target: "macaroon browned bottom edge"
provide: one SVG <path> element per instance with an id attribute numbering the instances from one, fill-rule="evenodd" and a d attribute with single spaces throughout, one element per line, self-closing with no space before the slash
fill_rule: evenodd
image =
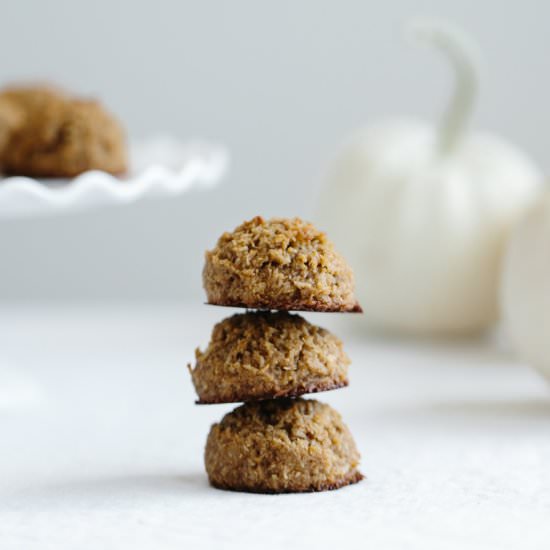
<path id="1" fill-rule="evenodd" d="M 216 306 L 241 308 L 253 310 L 272 311 L 295 311 L 314 312 L 337 313 L 363 313 L 363 309 L 357 301 L 354 305 L 338 306 L 319 302 L 314 304 L 308 304 L 299 301 L 277 302 L 263 303 L 265 302 L 254 302 L 244 303 L 236 301 L 227 300 L 214 302 L 209 300 L 206 304 Z"/>
<path id="2" fill-rule="evenodd" d="M 198 399 L 195 403 L 199 405 L 219 404 L 230 403 L 235 403 L 255 401 L 261 401 L 273 399 L 288 398 L 293 398 L 308 394 L 330 391 L 342 388 L 348 386 L 349 382 L 347 379 L 344 381 L 330 384 L 305 386 L 296 387 L 286 391 L 264 394 L 257 396 L 246 394 L 235 395 L 235 398 L 230 400 L 208 400 Z"/>
<path id="3" fill-rule="evenodd" d="M 274 494 L 303 493 L 329 491 L 339 489 L 359 482 L 365 478 L 357 469 L 355 472 L 339 481 L 332 483 L 321 484 L 300 489 L 284 488 L 277 490 L 259 486 L 255 487 L 239 486 L 231 486 L 221 483 L 214 482 L 213 480 L 209 479 L 210 485 L 217 489 L 235 492 L 244 492 L 262 494 Z"/>
<path id="4" fill-rule="evenodd" d="M 46 180 L 67 179 L 72 179 L 91 171 L 97 171 L 104 172 L 112 176 L 122 178 L 128 175 L 130 170 L 126 169 L 116 170 L 108 170 L 104 168 L 96 167 L 88 167 L 83 170 L 51 170 L 47 172 L 39 170 L 5 170 L 0 165 L 0 173 L 3 175 L 13 177 L 19 176 L 26 177 L 38 178 L 42 180 Z"/>

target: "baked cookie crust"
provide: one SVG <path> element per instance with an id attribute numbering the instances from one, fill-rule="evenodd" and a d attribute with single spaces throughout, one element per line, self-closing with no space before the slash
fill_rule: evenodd
<path id="1" fill-rule="evenodd" d="M 294 399 L 278 399 L 267 401 L 246 403 L 225 416 L 220 423 L 213 425 L 209 434 L 205 450 L 205 464 L 210 483 L 215 487 L 230 490 L 263 493 L 309 492 L 336 489 L 359 481 L 364 478 L 358 469 L 360 456 L 350 432 L 337 412 L 327 405 L 314 400 Z"/>
<path id="2" fill-rule="evenodd" d="M 213 330 L 211 340 L 204 352 L 196 350 L 196 364 L 193 370 L 189 365 L 190 373 L 201 404 L 240 402 L 294 396 L 336 389 L 348 385 L 347 369 L 350 361 L 343 349 L 342 342 L 329 331 L 311 324 L 300 316 L 283 312 L 249 312 L 234 315 L 217 324 Z"/>
<path id="3" fill-rule="evenodd" d="M 351 269 L 326 236 L 312 225 L 297 218 L 292 219 L 278 218 L 266 220 L 259 216 L 240 225 L 233 232 L 223 233 L 214 249 L 206 253 L 203 275 L 203 282 L 209 304 L 267 310 L 341 312 L 362 312 L 354 294 L 354 277 Z"/>
<path id="4" fill-rule="evenodd" d="M 119 122 L 96 101 L 76 99 L 52 88 L 38 86 L 23 88 L 11 88 L 0 93 L 0 106 L 10 111 L 12 122 L 7 133 L 2 131 L 2 113 L 0 109 L 0 140 L 5 142 L 0 151 L 0 171 L 10 175 L 23 175 L 33 177 L 74 177 L 85 171 L 96 169 L 115 174 L 124 173 L 127 169 L 127 154 L 125 133 Z"/>

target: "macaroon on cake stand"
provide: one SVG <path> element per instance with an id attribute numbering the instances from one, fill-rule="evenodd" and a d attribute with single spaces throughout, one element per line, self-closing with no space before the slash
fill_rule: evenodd
<path id="1" fill-rule="evenodd" d="M 9 224 L 10 220 L 72 214 L 99 207 L 122 205 L 148 199 L 168 199 L 195 189 L 211 189 L 221 181 L 228 168 L 229 155 L 223 146 L 200 141 L 184 142 L 171 138 L 159 137 L 130 144 L 130 166 L 127 175 L 116 177 L 101 171 L 86 172 L 73 179 L 48 179 L 42 180 L 26 177 L 6 177 L 0 179 L 0 221 Z M 0 409 L 31 406 L 40 399 L 41 391 L 37 384 L 18 370 L 17 365 L 7 364 L 0 356 Z M 4 231 L 10 225 L 4 225 Z"/>
<path id="2" fill-rule="evenodd" d="M 220 146 L 203 142 L 183 142 L 170 138 L 155 138 L 144 141 L 132 143 L 130 147 L 130 165 L 127 175 L 118 177 L 96 170 L 86 172 L 72 179 L 37 179 L 19 176 L 0 179 L 0 221 L 17 218 L 72 213 L 102 206 L 121 205 L 152 198 L 169 198 L 196 188 L 208 189 L 218 184 L 227 170 L 229 157 L 226 149 Z"/>

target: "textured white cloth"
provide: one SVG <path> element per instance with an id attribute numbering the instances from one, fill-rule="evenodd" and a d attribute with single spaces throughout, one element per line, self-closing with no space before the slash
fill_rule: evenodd
<path id="1" fill-rule="evenodd" d="M 363 457 L 362 468 L 368 479 L 358 485 L 328 493 L 275 496 L 253 495 L 217 491 L 208 486 L 202 464 L 203 445 L 210 425 L 232 406 L 197 406 L 185 364 L 193 359 L 194 346 L 206 344 L 213 323 L 232 312 L 226 309 L 202 306 L 190 308 L 95 308 L 39 309 L 3 308 L 0 314 L 0 499 L 0 549 L 123 549 L 282 548 L 315 543 L 318 548 L 429 549 L 548 549 L 550 545 L 550 393 L 547 384 L 532 371 L 484 343 L 436 345 L 363 339 L 349 330 L 349 316 L 309 315 L 311 321 L 333 329 L 344 341 L 353 361 L 350 388 L 315 396 L 339 409 L 355 436 Z"/>

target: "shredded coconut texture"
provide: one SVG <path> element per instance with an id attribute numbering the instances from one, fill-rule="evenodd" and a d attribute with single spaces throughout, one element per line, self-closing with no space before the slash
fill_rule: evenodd
<path id="1" fill-rule="evenodd" d="M 193 382 L 201 403 L 237 402 L 297 395 L 339 388 L 348 384 L 347 369 L 350 362 L 339 339 L 325 329 L 312 325 L 300 316 L 282 312 L 250 312 L 235 315 L 222 321 L 214 327 L 210 343 L 204 352 L 196 350 L 196 367 L 190 370 Z"/>
<path id="2" fill-rule="evenodd" d="M 267 401 L 246 403 L 225 416 L 220 423 L 212 426 L 205 449 L 205 463 L 210 482 L 215 487 L 231 490 L 270 493 L 318 491 L 338 488 L 361 480 L 363 476 L 358 470 L 360 457 L 350 432 L 337 412 L 327 405 L 313 400 L 295 399 L 280 399 Z"/>
<path id="3" fill-rule="evenodd" d="M 73 177 L 85 171 L 95 169 L 117 174 L 125 172 L 127 168 L 127 157 L 125 133 L 118 121 L 97 102 L 72 98 L 57 90 L 45 87 L 10 88 L 0 93 L 0 169 L 5 173 L 41 177 Z"/>
<path id="4" fill-rule="evenodd" d="M 213 304 L 261 309 L 323 311 L 362 311 L 354 296 L 354 279 L 352 271 L 343 258 L 335 250 L 333 245 L 326 236 L 312 225 L 297 218 L 292 219 L 276 218 L 267 221 L 258 216 L 242 224 L 232 232 L 223 234 L 214 249 L 207 252 L 203 275 L 203 281 L 209 303 Z"/>

